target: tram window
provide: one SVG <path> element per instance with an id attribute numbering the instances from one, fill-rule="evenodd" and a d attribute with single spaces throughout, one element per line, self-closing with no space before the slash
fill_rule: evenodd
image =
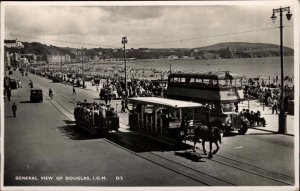
<path id="1" fill-rule="evenodd" d="M 218 80 L 213 79 L 215 80 L 211 81 L 213 82 L 213 86 L 217 86 L 218 84 Z"/>
<path id="2" fill-rule="evenodd" d="M 152 114 L 153 112 L 153 105 L 146 105 L 145 108 L 145 113 L 148 114 Z"/>
<path id="3" fill-rule="evenodd" d="M 203 79 L 201 78 L 195 78 L 195 82 L 198 83 L 202 83 L 203 81 Z"/>
<path id="4" fill-rule="evenodd" d="M 170 109 L 170 117 L 173 119 L 179 119 L 180 118 L 180 114 L 179 110 L 175 109 Z"/>
<path id="5" fill-rule="evenodd" d="M 222 113 L 221 106 L 219 105 L 212 105 L 212 107 L 210 111 L 212 113 Z"/>
<path id="6" fill-rule="evenodd" d="M 220 80 L 218 81 L 220 86 L 224 86 L 225 84 L 225 80 Z"/>
<path id="7" fill-rule="evenodd" d="M 209 81 L 211 80 L 208 79 L 203 79 L 203 83 L 206 85 L 209 85 Z"/>
<path id="8" fill-rule="evenodd" d="M 218 81 L 214 79 L 209 79 L 209 85 L 212 86 L 216 86 L 218 83 Z"/>
<path id="9" fill-rule="evenodd" d="M 183 83 L 187 81 L 186 80 L 185 78 L 181 78 L 181 81 L 179 82 Z"/>
<path id="10" fill-rule="evenodd" d="M 227 104 L 222 104 L 223 113 L 224 112 L 234 112 L 235 111 L 235 107 L 234 103 L 225 103 Z"/>
<path id="11" fill-rule="evenodd" d="M 175 82 L 180 82 L 180 78 L 175 77 L 172 79 L 174 79 L 173 83 L 174 82 L 177 83 Z"/>
<path id="12" fill-rule="evenodd" d="M 170 78 L 170 82 L 174 82 L 174 78 Z"/>

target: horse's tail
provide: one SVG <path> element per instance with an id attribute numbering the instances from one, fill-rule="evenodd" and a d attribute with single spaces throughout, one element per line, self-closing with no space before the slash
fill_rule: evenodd
<path id="1" fill-rule="evenodd" d="M 214 136 L 215 137 L 217 141 L 219 141 L 220 144 L 222 144 L 221 139 L 222 139 L 221 136 L 221 130 L 219 128 L 215 127 L 212 128 L 214 128 L 213 132 Z"/>

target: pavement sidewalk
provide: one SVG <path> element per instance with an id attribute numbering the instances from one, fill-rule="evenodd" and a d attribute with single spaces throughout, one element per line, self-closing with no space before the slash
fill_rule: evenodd
<path id="1" fill-rule="evenodd" d="M 266 121 L 266 127 L 253 127 L 256 129 L 273 132 L 278 132 L 279 124 L 279 111 L 278 109 L 278 114 L 272 114 L 272 110 L 271 107 L 267 107 L 262 105 L 258 100 L 250 100 L 249 103 L 249 108 L 248 105 L 248 101 L 244 101 L 239 104 L 239 111 L 241 111 L 243 109 L 249 109 L 250 113 L 252 111 L 256 112 L 259 111 L 261 112 L 261 117 L 264 117 Z M 294 116 L 292 115 L 287 115 L 287 135 L 293 135 L 295 134 L 294 123 Z"/>

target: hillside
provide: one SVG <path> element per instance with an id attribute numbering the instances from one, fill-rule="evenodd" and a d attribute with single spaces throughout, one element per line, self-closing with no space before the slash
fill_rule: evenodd
<path id="1" fill-rule="evenodd" d="M 280 49 L 279 45 L 260 43 L 234 42 L 230 42 L 226 43 L 220 43 L 209 46 L 189 49 L 188 48 L 176 49 L 168 48 L 170 49 L 151 49 L 145 48 L 131 49 L 127 49 L 127 58 L 146 59 L 151 59 L 166 58 L 171 55 L 175 55 L 180 58 L 184 57 L 194 57 L 197 59 L 218 59 L 241 58 L 245 58 L 268 57 L 280 56 Z M 36 42 L 23 42 L 24 48 L 19 50 L 21 54 L 33 54 L 45 56 L 48 55 L 52 55 L 69 54 L 73 59 L 75 56 L 75 54 L 81 54 L 81 49 L 74 49 L 76 48 L 50 46 Z M 122 49 L 98 48 L 92 48 L 90 49 L 84 49 L 84 54 L 92 59 L 95 57 L 107 59 L 108 58 L 114 58 L 123 59 L 123 53 Z M 284 56 L 293 56 L 293 49 L 284 46 Z M 14 52 L 13 48 L 4 48 L 10 52 Z"/>
<path id="2" fill-rule="evenodd" d="M 231 58 L 240 58 L 263 57 L 267 57 L 280 56 L 280 46 L 278 45 L 262 43 L 257 43 L 237 42 L 230 42 L 226 43 L 220 43 L 209 46 L 196 48 L 197 51 L 198 49 L 198 54 L 195 56 L 208 55 L 211 57 L 219 58 L 217 57 L 224 58 L 228 57 Z M 293 56 L 293 49 L 286 47 L 284 47 L 284 55 L 287 56 Z"/>

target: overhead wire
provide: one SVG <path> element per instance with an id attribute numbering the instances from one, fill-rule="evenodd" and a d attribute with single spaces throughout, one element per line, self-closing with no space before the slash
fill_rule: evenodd
<path id="1" fill-rule="evenodd" d="M 151 45 L 160 44 L 171 43 L 187 41 L 196 40 L 207 38 L 218 37 L 222 36 L 226 36 L 238 34 L 248 33 L 252 32 L 256 32 L 270 30 L 276 29 L 279 27 L 273 27 L 271 28 L 267 28 L 251 30 L 243 31 L 228 33 L 212 35 L 203 36 L 199 37 L 188 38 L 182 39 L 171 40 L 169 41 L 157 42 L 142 44 L 139 46 Z"/>
<path id="2" fill-rule="evenodd" d="M 273 27 L 271 28 L 264 28 L 251 30 L 234 32 L 230 33 L 217 34 L 213 35 L 209 35 L 198 37 L 188 38 L 172 40 L 166 41 L 156 42 L 141 44 L 131 44 L 131 46 L 140 47 L 148 45 L 167 44 L 179 42 L 189 41 L 215 37 L 219 37 L 233 35 L 248 33 L 255 32 L 270 30 L 276 29 L 279 27 Z M 30 36 L 22 35 L 13 33 L 9 35 L 18 36 L 24 38 L 37 39 L 49 41 L 64 43 L 69 44 L 73 44 L 89 46 L 93 46 L 107 48 L 121 49 L 123 47 L 119 47 L 113 46 L 100 44 L 88 43 L 72 41 L 59 40 L 43 38 Z M 294 27 L 292 26 L 284 26 L 288 28 Z"/>
<path id="3" fill-rule="evenodd" d="M 10 35 L 23 38 L 35 39 L 39 39 L 41 40 L 57 42 L 62 43 L 69 44 L 73 44 L 89 46 L 103 47 L 108 48 L 120 48 L 122 47 L 117 47 L 113 46 L 100 44 L 88 43 L 72 41 L 58 40 L 45 38 L 29 36 L 25 35 L 18 34 L 12 33 Z"/>

